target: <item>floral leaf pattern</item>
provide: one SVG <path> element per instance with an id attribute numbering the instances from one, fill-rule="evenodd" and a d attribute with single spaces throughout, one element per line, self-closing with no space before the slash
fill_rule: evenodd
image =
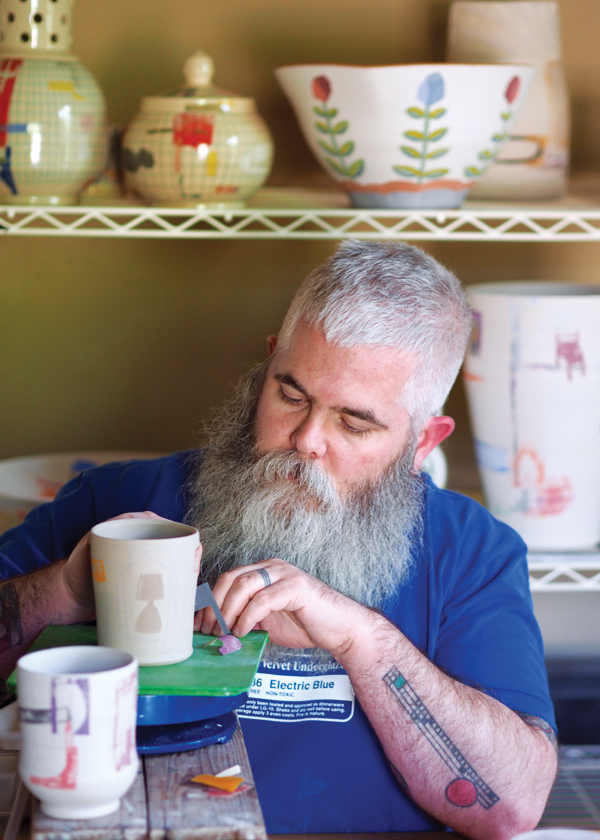
<path id="1" fill-rule="evenodd" d="M 423 121 L 422 128 L 405 131 L 403 136 L 408 140 L 419 145 L 401 145 L 399 148 L 402 153 L 411 159 L 420 161 L 420 167 L 401 165 L 392 167 L 398 175 L 409 178 L 416 178 L 419 184 L 427 179 L 439 178 L 448 173 L 450 169 L 442 168 L 426 169 L 429 160 L 441 157 L 449 151 L 449 147 L 441 148 L 431 148 L 429 144 L 439 142 L 446 134 L 449 128 L 443 127 L 430 130 L 430 121 L 439 119 L 446 114 L 446 108 L 439 106 L 433 109 L 431 107 L 442 100 L 445 95 L 444 80 L 440 73 L 433 73 L 426 77 L 418 88 L 416 96 L 424 107 L 412 106 L 405 111 L 409 116 Z"/>
<path id="2" fill-rule="evenodd" d="M 313 96 L 323 104 L 314 107 L 313 111 L 319 119 L 315 123 L 316 131 L 328 136 L 327 140 L 319 138 L 318 143 L 321 149 L 326 153 L 323 159 L 337 174 L 347 178 L 357 178 L 363 173 L 365 166 L 363 158 L 350 163 L 346 158 L 353 153 L 355 146 L 353 141 L 338 142 L 338 137 L 348 131 L 349 125 L 348 120 L 332 121 L 338 116 L 338 109 L 329 106 L 328 101 L 332 91 L 332 84 L 327 76 L 321 75 L 312 79 L 311 88 Z"/>
<path id="3" fill-rule="evenodd" d="M 519 76 L 514 76 L 508 84 L 504 94 L 505 99 L 508 104 L 508 108 L 500 112 L 500 118 L 501 124 L 499 130 L 494 133 L 491 138 L 491 147 L 482 150 L 478 153 L 477 157 L 481 164 L 466 166 L 463 172 L 467 178 L 478 178 L 482 176 L 496 160 L 501 150 L 503 143 L 508 138 L 507 124 L 512 115 L 512 111 L 511 106 L 518 94 L 521 87 L 521 80 Z"/>

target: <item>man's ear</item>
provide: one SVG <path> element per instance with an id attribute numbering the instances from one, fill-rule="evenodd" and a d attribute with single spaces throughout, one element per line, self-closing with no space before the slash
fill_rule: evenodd
<path id="1" fill-rule="evenodd" d="M 267 339 L 268 352 L 271 356 L 273 354 L 276 348 L 277 342 L 277 335 L 270 335 Z"/>
<path id="2" fill-rule="evenodd" d="M 427 456 L 431 451 L 451 434 L 455 426 L 454 420 L 447 416 L 433 416 L 428 420 L 420 434 L 418 440 L 418 444 L 413 463 L 413 469 L 417 472 L 421 467 L 423 462 Z"/>

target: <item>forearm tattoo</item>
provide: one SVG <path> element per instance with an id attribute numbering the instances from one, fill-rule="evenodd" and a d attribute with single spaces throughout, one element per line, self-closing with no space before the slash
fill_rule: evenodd
<path id="1" fill-rule="evenodd" d="M 456 776 L 446 787 L 445 794 L 448 803 L 458 807 L 471 807 L 477 802 L 486 810 L 493 806 L 499 800 L 499 796 L 485 783 L 437 722 L 411 686 L 397 669 L 393 668 L 382 678 L 396 700 L 409 716 L 440 757 Z"/>
<path id="2" fill-rule="evenodd" d="M 546 721 L 539 717 L 518 711 L 516 713 L 527 725 L 541 730 L 556 750 L 558 749 L 557 739 L 554 730 Z"/>
<path id="3" fill-rule="evenodd" d="M 9 582 L 0 587 L 0 653 L 17 646 L 23 643 L 23 635 L 21 621 L 19 604 L 17 592 L 13 584 Z"/>

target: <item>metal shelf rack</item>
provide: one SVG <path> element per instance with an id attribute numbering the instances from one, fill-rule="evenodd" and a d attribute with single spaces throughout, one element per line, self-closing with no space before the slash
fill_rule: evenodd
<path id="1" fill-rule="evenodd" d="M 363 210 L 350 207 L 344 193 L 302 189 L 266 188 L 258 192 L 245 207 L 192 208 L 150 207 L 130 199 L 116 199 L 111 203 L 91 203 L 90 199 L 77 206 L 67 207 L 0 205 L 0 234 L 15 236 L 77 236 L 122 238 L 199 239 L 338 239 L 346 238 L 456 241 L 569 242 L 600 241 L 600 186 L 590 185 L 588 180 L 585 188 L 576 188 L 563 199 L 539 203 L 525 202 L 467 202 L 458 210 Z"/>
<path id="2" fill-rule="evenodd" d="M 528 557 L 529 566 L 530 586 L 532 592 L 600 592 L 600 550 L 595 551 L 566 553 L 530 553 Z"/>

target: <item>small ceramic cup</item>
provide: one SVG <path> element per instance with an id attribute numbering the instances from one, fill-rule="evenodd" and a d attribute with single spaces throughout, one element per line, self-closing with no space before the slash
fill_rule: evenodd
<path id="1" fill-rule="evenodd" d="M 196 588 L 200 565 L 199 534 L 196 528 L 168 520 L 152 519 L 121 519 L 104 522 L 93 527 L 91 534 L 91 558 L 98 631 L 98 644 L 125 650 L 135 656 L 141 665 L 166 665 L 186 660 L 193 653 L 193 628 Z"/>
<path id="2" fill-rule="evenodd" d="M 41 802 L 42 810 L 49 816 L 60 819 L 90 819 L 110 814 L 119 807 L 119 800 L 133 784 L 138 768 L 135 733 L 137 710 L 138 664 L 134 657 L 124 651 L 92 646 L 68 646 L 37 651 L 21 657 L 17 664 L 17 690 L 22 742 L 19 764 L 19 773 L 25 785 Z"/>

